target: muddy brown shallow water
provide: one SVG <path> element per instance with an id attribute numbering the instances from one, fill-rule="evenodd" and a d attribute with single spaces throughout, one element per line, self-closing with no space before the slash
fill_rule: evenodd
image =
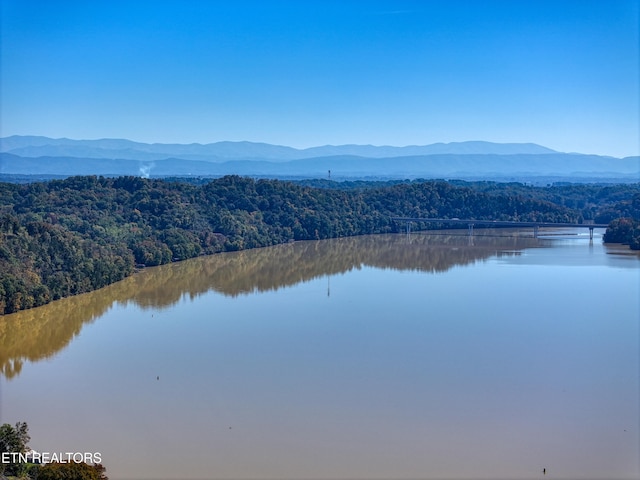
<path id="1" fill-rule="evenodd" d="M 99 452 L 111 479 L 269 478 L 541 478 L 544 467 L 548 478 L 637 478 L 639 473 L 638 408 L 640 259 L 623 248 L 603 246 L 598 234 L 592 243 L 578 232 L 563 230 L 532 238 L 530 232 L 478 230 L 472 239 L 460 232 L 373 236 L 286 245 L 201 258 L 143 271 L 108 288 L 0 319 L 0 423 L 27 421 L 35 450 L 53 452 Z"/>

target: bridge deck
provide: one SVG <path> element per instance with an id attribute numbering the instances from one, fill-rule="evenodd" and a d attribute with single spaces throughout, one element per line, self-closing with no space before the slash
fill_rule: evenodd
<path id="1" fill-rule="evenodd" d="M 480 226 L 521 227 L 551 227 L 574 228 L 607 228 L 608 224 L 573 223 L 536 222 L 526 222 L 476 219 L 460 219 L 456 218 L 452 219 L 444 218 L 427 218 L 405 217 L 391 217 L 391 220 L 405 222 L 443 223 L 454 224 L 463 224 L 473 226 Z"/>
<path id="2" fill-rule="evenodd" d="M 590 239 L 593 239 L 594 228 L 607 228 L 607 224 L 583 223 L 565 223 L 543 222 L 522 222 L 494 220 L 462 219 L 456 218 L 452 219 L 440 218 L 426 218 L 404 217 L 391 217 L 392 220 L 406 222 L 407 230 L 407 234 L 411 230 L 410 226 L 412 222 L 434 223 L 453 224 L 463 224 L 468 225 L 469 231 L 469 236 L 473 235 L 473 230 L 475 226 L 493 227 L 533 227 L 534 231 L 534 236 L 537 237 L 539 228 L 543 227 L 568 228 L 588 228 Z"/>

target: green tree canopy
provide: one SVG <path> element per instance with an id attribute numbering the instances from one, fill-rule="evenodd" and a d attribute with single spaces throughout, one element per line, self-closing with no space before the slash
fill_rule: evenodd
<path id="1" fill-rule="evenodd" d="M 29 451 L 28 443 L 30 439 L 28 432 L 28 426 L 26 422 L 18 422 L 13 426 L 6 423 L 0 426 L 0 458 L 4 458 L 2 454 L 9 453 L 25 453 Z M 10 461 L 10 463 L 0 462 L 0 474 L 15 475 L 22 476 L 26 470 L 23 463 Z"/>
<path id="2" fill-rule="evenodd" d="M 37 472 L 37 480 L 109 480 L 105 473 L 106 469 L 100 464 L 91 465 L 82 462 L 58 463 L 54 462 L 43 465 Z"/>

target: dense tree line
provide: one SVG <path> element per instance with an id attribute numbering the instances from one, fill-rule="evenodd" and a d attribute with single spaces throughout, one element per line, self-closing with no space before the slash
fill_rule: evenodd
<path id="1" fill-rule="evenodd" d="M 552 184 L 545 187 L 537 187 L 516 182 L 506 183 L 487 181 L 468 182 L 464 181 L 451 181 L 454 186 L 466 186 L 480 192 L 496 195 L 516 196 L 521 198 L 547 201 L 571 209 L 577 213 L 579 222 L 591 220 L 597 223 L 608 223 L 621 216 L 631 216 L 640 218 L 640 188 L 640 183 L 630 184 Z M 635 213 L 630 206 L 634 200 L 636 202 Z"/>
<path id="2" fill-rule="evenodd" d="M 370 185 L 361 182 L 350 185 L 329 182 L 314 186 L 274 180 L 257 180 L 235 176 L 228 176 L 200 184 L 133 177 L 108 178 L 90 176 L 19 185 L 0 182 L 0 313 L 8 313 L 45 304 L 49 301 L 99 288 L 128 276 L 139 266 L 153 266 L 205 254 L 267 246 L 293 241 L 401 231 L 402 226 L 392 221 L 391 216 L 433 217 L 560 222 L 580 222 L 588 205 L 568 205 L 566 199 L 578 194 L 564 193 L 560 202 L 554 201 L 550 191 L 514 185 L 454 184 L 443 181 L 384 182 Z M 611 216 L 627 207 L 637 209 L 638 198 L 630 200 L 629 187 L 625 190 L 608 192 L 604 203 L 612 210 Z"/>

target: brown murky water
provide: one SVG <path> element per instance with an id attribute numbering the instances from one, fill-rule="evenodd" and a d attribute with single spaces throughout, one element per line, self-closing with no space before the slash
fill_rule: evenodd
<path id="1" fill-rule="evenodd" d="M 639 375 L 640 259 L 623 248 L 610 248 L 567 229 L 534 240 L 530 232 L 484 231 L 472 238 L 450 233 L 373 236 L 294 244 L 202 258 L 147 270 L 108 288 L 0 319 L 0 423 L 29 422 L 33 449 L 43 452 L 100 452 L 110 479 L 295 478 L 540 478 L 545 467 L 549 478 L 637 478 L 639 474 Z"/>

